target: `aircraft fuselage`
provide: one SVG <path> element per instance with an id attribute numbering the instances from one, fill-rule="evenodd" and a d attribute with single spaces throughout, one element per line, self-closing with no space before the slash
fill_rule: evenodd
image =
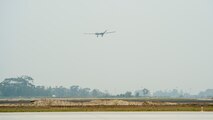
<path id="1" fill-rule="evenodd" d="M 95 34 L 98 38 L 100 34 L 102 37 L 103 37 L 105 33 L 105 32 L 101 33 L 95 33 Z"/>

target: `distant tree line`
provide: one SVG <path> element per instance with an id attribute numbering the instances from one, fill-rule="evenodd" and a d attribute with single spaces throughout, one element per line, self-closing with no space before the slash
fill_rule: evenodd
<path id="1" fill-rule="evenodd" d="M 134 93 L 130 92 L 132 91 L 127 91 L 127 92 L 115 95 L 112 95 L 107 92 L 103 92 L 98 89 L 83 88 L 77 85 L 70 86 L 69 88 L 66 88 L 62 86 L 57 87 L 53 87 L 37 86 L 33 84 L 33 78 L 29 76 L 20 76 L 22 77 L 12 78 L 7 78 L 3 80 L 0 84 L 0 98 L 9 97 L 59 97 L 63 97 L 84 98 L 114 98 L 112 97 L 121 98 L 126 98 L 137 97 L 135 98 L 142 97 L 169 97 L 178 98 L 182 97 L 187 98 L 193 97 L 193 98 L 197 97 L 208 98 L 213 98 L 213 89 L 208 89 L 205 91 L 200 92 L 198 95 L 193 95 L 193 96 L 187 93 L 185 93 L 176 89 L 171 90 L 167 91 L 158 91 L 151 93 L 149 89 L 144 88 L 139 90 L 134 91 Z"/>
<path id="2" fill-rule="evenodd" d="M 83 88 L 80 87 L 76 85 L 72 86 L 69 87 L 71 88 L 66 88 L 62 86 L 56 87 L 47 87 L 47 88 L 44 86 L 35 86 L 33 83 L 33 78 L 28 76 L 20 76 L 22 77 L 12 78 L 7 78 L 2 82 L 0 84 L 0 97 L 106 97 L 111 96 L 107 93 L 105 93 L 97 89 Z"/>

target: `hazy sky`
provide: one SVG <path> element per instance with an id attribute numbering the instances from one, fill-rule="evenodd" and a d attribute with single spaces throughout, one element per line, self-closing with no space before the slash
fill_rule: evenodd
<path id="1" fill-rule="evenodd" d="M 29 75 L 35 79 L 34 83 L 37 85 L 54 86 L 66 86 L 77 85 L 116 92 L 130 91 L 144 87 L 148 88 L 151 90 L 176 88 L 194 92 L 208 88 L 213 88 L 213 0 L 0 0 L 0 82 L 5 78 L 23 75 Z M 88 35 L 82 34 L 88 32 L 100 32 L 106 30 L 116 31 L 116 33 L 106 35 L 102 38 L 98 38 L 93 35 Z"/>

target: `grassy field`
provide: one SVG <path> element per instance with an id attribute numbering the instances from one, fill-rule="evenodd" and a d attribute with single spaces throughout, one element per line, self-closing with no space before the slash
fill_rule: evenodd
<path id="1" fill-rule="evenodd" d="M 1 106 L 0 108 L 0 112 L 74 112 L 99 111 L 201 111 L 201 107 L 197 105 L 187 105 L 169 106 L 149 106 L 151 105 L 145 106 L 133 106 L 127 105 L 129 106 L 116 106 L 112 105 L 114 106 L 74 106 L 70 107 L 50 106 L 41 107 L 25 106 L 18 106 L 20 107 L 14 106 L 9 106 L 5 107 Z M 213 105 L 209 106 L 205 106 L 203 107 L 203 111 L 213 111 Z"/>

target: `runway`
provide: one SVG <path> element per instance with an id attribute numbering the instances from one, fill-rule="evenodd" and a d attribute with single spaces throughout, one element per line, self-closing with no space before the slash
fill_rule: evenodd
<path id="1" fill-rule="evenodd" d="M 0 120 L 213 120 L 213 112 L 30 112 L 22 113 L 24 112 L 20 113 L 0 113 Z"/>

